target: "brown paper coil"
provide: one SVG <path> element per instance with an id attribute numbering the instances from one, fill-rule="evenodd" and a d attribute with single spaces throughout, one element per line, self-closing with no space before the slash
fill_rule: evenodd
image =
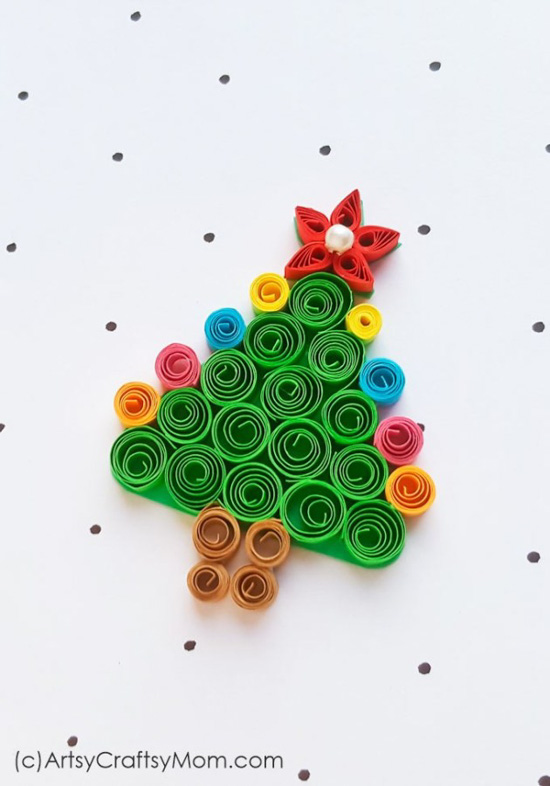
<path id="1" fill-rule="evenodd" d="M 267 519 L 253 524 L 246 533 L 245 540 L 245 548 L 250 561 L 255 564 L 264 567 L 273 568 L 282 564 L 286 559 L 290 550 L 290 535 L 280 521 L 276 519 Z"/>
<path id="2" fill-rule="evenodd" d="M 206 507 L 198 516 L 194 524 L 192 534 L 194 546 L 199 553 L 208 560 L 223 562 L 229 559 L 238 550 L 241 534 L 238 522 L 233 515 L 223 508 L 214 504 Z"/>
<path id="3" fill-rule="evenodd" d="M 231 595 L 236 604 L 244 609 L 257 610 L 266 608 L 275 600 L 278 590 L 278 585 L 274 575 L 271 571 L 265 568 L 253 565 L 244 565 L 236 571 L 231 580 Z"/>
<path id="4" fill-rule="evenodd" d="M 224 566 L 217 563 L 207 562 L 200 562 L 192 567 L 187 576 L 187 581 L 188 587 L 193 596 L 198 599 L 204 601 L 218 601 L 225 597 L 228 591 L 230 583 L 230 579 L 227 570 Z"/>

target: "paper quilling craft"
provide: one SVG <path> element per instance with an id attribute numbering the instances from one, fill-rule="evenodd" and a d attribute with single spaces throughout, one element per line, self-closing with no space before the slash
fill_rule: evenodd
<path id="1" fill-rule="evenodd" d="M 217 599 L 229 592 L 242 608 L 265 608 L 278 593 L 272 569 L 286 558 L 291 543 L 370 568 L 384 567 L 396 559 L 406 543 L 405 517 L 424 513 L 435 498 L 433 479 L 413 463 L 423 445 L 423 432 L 413 419 L 391 415 L 388 407 L 398 402 L 406 377 L 396 361 L 377 356 L 372 344 L 383 323 L 377 307 L 361 300 L 373 292 L 374 279 L 371 264 L 397 247 L 400 233 L 383 227 L 363 225 L 361 198 L 356 189 L 335 208 L 330 217 L 310 208 L 296 207 L 295 220 L 298 237 L 303 244 L 285 267 L 285 277 L 265 272 L 252 282 L 250 295 L 255 316 L 248 322 L 233 308 L 220 308 L 205 320 L 205 334 L 213 354 L 201 365 L 193 349 L 173 342 L 160 352 L 154 365 L 163 394 L 143 382 L 130 382 L 121 387 L 115 397 L 115 410 L 124 428 L 111 449 L 112 475 L 128 490 L 198 517 L 193 528 L 193 541 L 203 559 L 187 576 L 191 593 L 203 599 Z M 238 550 L 242 531 L 249 562 L 230 577 L 223 563 Z"/>

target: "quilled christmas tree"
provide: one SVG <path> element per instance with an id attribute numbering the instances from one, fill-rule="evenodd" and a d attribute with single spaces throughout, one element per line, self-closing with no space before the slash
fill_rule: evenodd
<path id="1" fill-rule="evenodd" d="M 129 382 L 116 391 L 115 409 L 124 429 L 113 445 L 110 458 L 113 476 L 125 489 L 196 516 L 192 538 L 203 559 L 188 574 L 188 586 L 196 598 L 216 601 L 230 591 L 233 598 L 243 608 L 263 608 L 273 601 L 278 591 L 273 569 L 287 557 L 291 543 L 369 568 L 381 568 L 393 562 L 405 547 L 405 518 L 425 512 L 436 497 L 432 477 L 413 463 L 423 446 L 423 431 L 411 418 L 387 415 L 388 408 L 399 399 L 405 383 L 404 373 L 396 362 L 375 355 L 370 346 L 383 325 L 379 310 L 364 300 L 374 292 L 371 264 L 397 247 L 400 233 L 383 227 L 364 225 L 359 191 L 355 190 L 337 205 L 329 218 L 314 209 L 297 207 L 295 213 L 296 232 L 302 245 L 285 267 L 284 277 L 272 272 L 260 275 L 251 283 L 250 294 L 255 316 L 248 324 L 234 308 L 221 308 L 206 318 L 205 331 L 212 354 L 201 366 L 195 352 L 185 344 L 173 343 L 161 350 L 154 365 L 163 393 L 142 382 Z M 225 564 L 238 549 L 243 529 L 248 563 L 230 577 Z"/>

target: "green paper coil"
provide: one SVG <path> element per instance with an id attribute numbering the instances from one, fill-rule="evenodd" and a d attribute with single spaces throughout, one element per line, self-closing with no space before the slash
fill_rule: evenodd
<path id="1" fill-rule="evenodd" d="M 157 415 L 157 423 L 163 434 L 170 440 L 177 443 L 190 443 L 199 441 L 207 435 L 210 429 L 212 421 L 212 412 L 210 404 L 203 394 L 194 388 L 188 387 L 171 390 L 164 394 L 161 399 Z"/>
<path id="2" fill-rule="evenodd" d="M 270 434 L 270 425 L 267 417 L 261 409 L 251 404 L 233 404 L 225 407 L 219 411 L 214 420 L 212 430 L 212 438 L 215 448 L 224 459 L 233 462 L 242 462 L 253 458 L 261 453 L 267 445 Z"/>
<path id="3" fill-rule="evenodd" d="M 281 506 L 281 518 L 286 528 L 294 539 L 305 544 L 321 543 L 334 537 L 340 533 L 346 520 L 346 508 L 344 499 L 339 491 L 323 481 L 315 480 L 302 480 L 291 486 L 284 495 Z"/>
<path id="4" fill-rule="evenodd" d="M 119 483 L 128 490 L 136 492 L 143 492 L 155 486 L 162 478 L 167 465 L 169 451 L 169 447 L 161 432 L 149 427 L 138 427 L 125 430 L 115 441 L 111 449 L 110 460 L 112 474 Z"/>
<path id="5" fill-rule="evenodd" d="M 363 343 L 351 333 L 339 330 L 329 330 L 315 336 L 311 342 L 308 354 L 308 361 L 311 368 L 320 378 L 329 384 L 343 386 L 347 384 L 357 377 L 363 361 L 364 353 Z"/>
<path id="6" fill-rule="evenodd" d="M 321 403 L 323 394 L 322 382 L 308 368 L 300 366 L 291 366 L 274 370 L 266 376 L 261 393 L 261 402 L 268 416 L 276 420 L 309 415 L 315 412 Z"/>
<path id="7" fill-rule="evenodd" d="M 348 511 L 348 518 L 344 533 L 344 539 L 346 546 L 354 558 L 362 565 L 373 568 L 382 567 L 394 561 L 404 549 L 406 530 L 404 520 L 400 513 L 389 503 L 379 500 L 368 500 L 355 503 Z"/>
<path id="8" fill-rule="evenodd" d="M 166 486 L 169 493 L 178 506 L 186 512 L 192 514 L 198 514 L 204 507 L 218 498 L 226 475 L 224 463 L 213 449 L 205 445 L 192 444 L 177 449 L 169 460 L 166 469 Z"/>
<path id="9" fill-rule="evenodd" d="M 250 359 L 240 351 L 232 349 L 222 350 L 217 351 L 207 359 L 203 365 L 200 378 L 202 391 L 209 401 L 215 404 L 222 405 L 243 401 L 251 397 L 256 387 L 257 381 L 257 371 Z"/>
<path id="10" fill-rule="evenodd" d="M 353 294 L 348 284 L 339 277 L 329 273 L 318 273 L 309 275 L 299 280 L 291 289 L 289 299 L 289 311 L 309 330 L 320 331 L 336 326 L 344 321 L 345 317 L 353 305 Z"/>
<path id="11" fill-rule="evenodd" d="M 378 424 L 378 412 L 374 401 L 360 390 L 341 390 L 331 395 L 322 408 L 321 416 L 323 424 L 332 438 L 340 444 L 350 444 L 363 442 L 372 437 Z"/>
<path id="12" fill-rule="evenodd" d="M 305 332 L 299 321 L 289 314 L 281 313 L 269 313 L 257 316 L 247 325 L 244 341 L 245 352 L 257 364 L 263 368 L 270 369 L 295 362 L 305 349 Z"/>
<path id="13" fill-rule="evenodd" d="M 275 469 L 289 479 L 294 480 L 317 477 L 327 470 L 331 455 L 331 444 L 327 434 L 323 427 L 313 421 L 305 419 L 289 419 L 282 423 L 274 430 L 269 443 L 268 452 L 270 460 Z"/>
<path id="14" fill-rule="evenodd" d="M 278 510 L 282 493 L 282 485 L 277 475 L 269 466 L 256 462 L 238 465 L 229 471 L 223 486 L 223 501 L 226 508 L 238 519 L 244 522 L 254 522 L 272 517 Z"/>
<path id="15" fill-rule="evenodd" d="M 351 445 L 336 453 L 332 458 L 330 469 L 330 474 L 333 484 L 347 497 L 353 500 L 362 500 L 371 499 L 380 495 L 384 490 L 388 475 L 388 466 L 386 461 L 377 449 L 369 445 Z"/>

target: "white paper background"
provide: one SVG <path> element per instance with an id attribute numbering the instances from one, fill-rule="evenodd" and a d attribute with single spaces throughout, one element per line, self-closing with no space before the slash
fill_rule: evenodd
<path id="1" fill-rule="evenodd" d="M 533 786 L 550 770 L 549 678 L 550 534 L 548 522 L 549 332 L 533 333 L 532 322 L 550 320 L 547 230 L 550 187 L 549 6 L 541 1 L 313 0 L 176 2 L 2 0 L 0 34 L 0 422 L 1 523 L 0 576 L 2 604 L 0 782 L 32 784 L 35 774 L 15 775 L 15 750 L 67 753 L 70 734 L 80 739 L 74 753 L 171 753 L 281 754 L 286 767 L 279 771 L 113 772 L 43 771 L 38 784 L 292 784 L 308 768 L 312 785 Z M 123 492 L 110 477 L 107 452 L 118 431 L 111 399 L 120 383 L 136 378 L 154 383 L 153 362 L 159 348 L 172 341 L 190 343 L 204 360 L 203 320 L 214 308 L 230 304 L 250 316 L 247 292 L 252 277 L 267 270 L 280 271 L 296 247 L 291 217 L 296 203 L 328 211 L 355 186 L 362 192 L 367 222 L 400 228 L 403 248 L 377 266 L 375 302 L 385 319 L 375 352 L 398 359 L 407 373 L 407 390 L 395 410 L 426 424 L 422 465 L 436 477 L 439 498 L 432 511 L 412 526 L 402 558 L 386 571 L 371 572 L 297 549 L 279 574 L 280 596 L 268 614 L 247 615 L 226 602 L 215 608 L 196 607 L 184 583 L 194 558 L 188 517 Z M 425 677 L 416 670 L 422 660 L 433 666 Z M 541 553 L 538 565 L 526 561 L 531 549 Z M 198 642 L 193 653 L 182 648 L 188 638 Z M 424 222 L 433 228 L 427 237 L 416 232 Z"/>

